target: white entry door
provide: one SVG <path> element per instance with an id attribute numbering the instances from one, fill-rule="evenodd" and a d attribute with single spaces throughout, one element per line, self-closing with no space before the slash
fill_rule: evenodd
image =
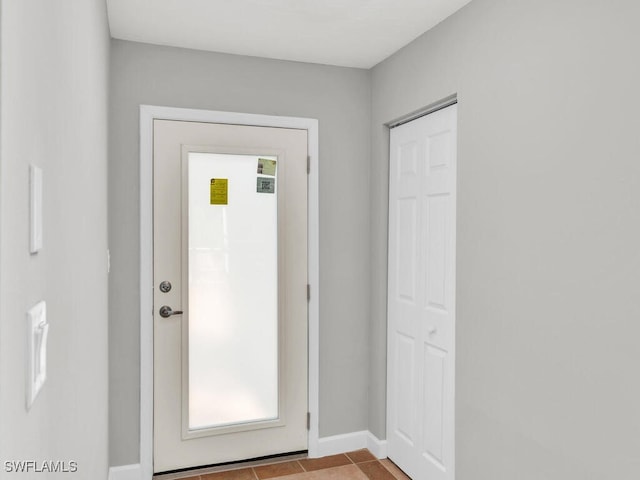
<path id="1" fill-rule="evenodd" d="M 453 105 L 395 128 L 391 129 L 390 146 L 388 309 L 388 359 L 387 426 L 388 456 L 414 480 L 454 480 L 454 390 L 455 368 L 455 242 L 456 220 L 456 123 L 457 106 Z"/>
<path id="2" fill-rule="evenodd" d="M 153 129 L 154 307 L 154 473 L 307 450 L 307 130 L 162 120 L 155 120 Z"/>

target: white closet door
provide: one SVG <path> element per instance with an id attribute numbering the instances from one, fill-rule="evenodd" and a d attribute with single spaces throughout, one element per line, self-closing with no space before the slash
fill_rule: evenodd
<path id="1" fill-rule="evenodd" d="M 391 132 L 389 212 L 388 352 L 387 433 L 389 458 L 415 480 L 454 480 L 455 304 L 456 157 L 456 128 L 457 106 L 453 105 L 395 128 Z"/>

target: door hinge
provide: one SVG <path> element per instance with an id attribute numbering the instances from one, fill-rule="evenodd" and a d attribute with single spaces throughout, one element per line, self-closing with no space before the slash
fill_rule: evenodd
<path id="1" fill-rule="evenodd" d="M 311 424 L 311 416 L 310 412 L 307 412 L 307 430 L 310 430 Z"/>
<path id="2" fill-rule="evenodd" d="M 307 284 L 307 300 L 310 301 L 311 297 L 311 291 L 310 284 Z"/>
<path id="3" fill-rule="evenodd" d="M 307 171 L 308 175 L 310 173 L 311 163 L 311 157 L 309 156 L 307 156 Z"/>

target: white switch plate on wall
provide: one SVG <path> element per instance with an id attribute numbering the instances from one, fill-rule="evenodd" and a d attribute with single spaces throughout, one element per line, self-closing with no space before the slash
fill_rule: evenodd
<path id="1" fill-rule="evenodd" d="M 46 351 L 49 326 L 46 315 L 46 303 L 42 300 L 27 312 L 27 339 L 28 343 L 27 354 L 27 390 L 26 395 L 27 409 L 31 408 L 46 379 Z"/>
<path id="2" fill-rule="evenodd" d="M 42 169 L 34 165 L 30 165 L 30 253 L 36 253 L 42 248 L 43 244 L 42 226 L 43 222 L 42 215 L 43 208 L 42 204 L 43 200 L 43 182 Z"/>

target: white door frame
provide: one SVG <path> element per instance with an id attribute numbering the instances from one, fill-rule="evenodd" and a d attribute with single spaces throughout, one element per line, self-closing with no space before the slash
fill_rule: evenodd
<path id="1" fill-rule="evenodd" d="M 318 414 L 319 410 L 319 206 L 318 183 L 318 119 L 273 116 L 157 106 L 141 105 L 140 110 L 140 384 L 140 462 L 143 480 L 151 480 L 153 475 L 153 197 L 153 121 L 157 119 L 301 129 L 308 130 L 308 152 L 310 164 L 310 172 L 308 176 L 308 272 L 311 295 L 308 307 L 308 333 L 309 337 L 308 356 L 308 406 L 310 414 L 310 427 L 308 435 L 308 448 L 310 457 L 318 456 L 319 446 Z"/>

